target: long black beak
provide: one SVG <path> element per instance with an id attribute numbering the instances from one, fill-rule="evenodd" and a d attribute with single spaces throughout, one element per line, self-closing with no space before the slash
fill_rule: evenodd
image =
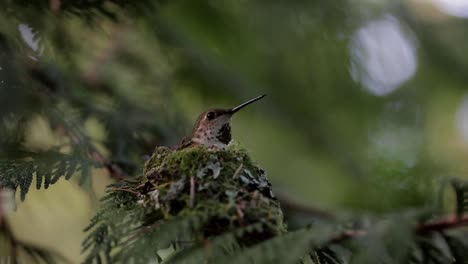
<path id="1" fill-rule="evenodd" d="M 232 114 L 236 113 L 238 111 L 246 106 L 263 98 L 267 95 L 265 94 L 260 96 L 259 96 L 248 101 L 243 103 L 242 104 L 231 109 L 230 112 Z"/>

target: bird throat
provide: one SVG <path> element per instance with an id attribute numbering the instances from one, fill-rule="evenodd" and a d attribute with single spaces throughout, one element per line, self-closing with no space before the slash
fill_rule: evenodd
<path id="1" fill-rule="evenodd" d="M 232 139 L 231 131 L 231 127 L 229 123 L 226 123 L 220 128 L 216 136 L 217 140 L 226 145 L 228 145 Z"/>
<path id="2" fill-rule="evenodd" d="M 232 139 L 231 128 L 230 123 L 226 123 L 216 127 L 211 127 L 207 129 L 198 130 L 195 134 L 196 135 L 192 138 L 192 142 L 198 143 L 209 147 L 214 146 L 222 149 L 226 148 Z"/>

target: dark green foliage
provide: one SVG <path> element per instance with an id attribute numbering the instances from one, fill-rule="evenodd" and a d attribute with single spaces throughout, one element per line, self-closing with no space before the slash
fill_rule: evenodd
<path id="1" fill-rule="evenodd" d="M 295 231 L 276 237 L 247 249 L 241 250 L 224 259 L 228 259 L 225 263 L 235 264 L 236 263 L 270 263 L 274 264 L 291 263 L 300 263 L 300 261 L 307 253 L 311 248 L 320 247 L 337 235 L 334 230 L 329 227 L 325 226 L 315 229 Z"/>
<path id="2" fill-rule="evenodd" d="M 313 263 L 320 264 L 337 264 L 346 263 L 344 259 L 344 257 L 337 253 L 337 251 L 341 253 L 337 248 L 332 245 L 327 247 L 317 249 L 311 253 L 310 252 L 310 257 L 313 262 Z"/>
<path id="3" fill-rule="evenodd" d="M 146 196 L 142 202 L 146 204 L 151 204 L 161 209 L 164 215 L 186 213 L 178 207 L 193 207 L 196 211 L 198 204 L 205 206 L 213 203 L 213 208 L 207 208 L 202 210 L 219 212 L 224 206 L 228 208 L 225 215 L 219 221 L 224 219 L 230 223 L 244 221 L 243 224 L 249 224 L 253 219 L 264 218 L 268 215 L 271 220 L 271 225 L 280 227 L 282 220 L 282 212 L 272 209 L 278 206 L 264 171 L 253 163 L 245 152 L 233 149 L 226 151 L 208 151 L 203 147 L 194 147 L 176 151 L 162 147 L 156 149 L 152 156 L 146 163 L 144 174 L 148 180 L 142 188 Z M 258 208 L 254 211 L 249 211 L 250 206 Z"/>
<path id="4" fill-rule="evenodd" d="M 0 239 L 4 239 L 9 240 L 10 244 L 10 252 L 15 253 L 8 256 L 0 256 L 0 262 L 11 263 L 23 263 L 24 259 L 22 258 L 18 258 L 19 255 L 26 256 L 28 260 L 33 261 L 37 263 L 48 263 L 52 264 L 59 263 L 69 263 L 69 260 L 65 258 L 60 254 L 56 252 L 52 249 L 46 249 L 34 244 L 16 239 L 13 234 L 9 229 L 7 225 L 2 225 L 0 228 Z"/>
<path id="5" fill-rule="evenodd" d="M 457 231 L 453 230 L 442 230 L 428 233 L 418 237 L 416 241 L 417 246 L 412 253 L 411 258 L 407 263 L 416 264 L 424 264 L 428 263 L 435 264 L 443 264 L 447 263 L 464 264 L 468 258 L 468 243 L 466 229 Z"/>
<path id="6" fill-rule="evenodd" d="M 152 210 L 138 205 L 138 197 L 131 193 L 119 190 L 116 190 L 109 193 L 103 200 L 103 205 L 98 213 L 91 221 L 90 226 L 84 230 L 91 230 L 87 238 L 83 243 L 83 249 L 88 255 L 84 263 L 101 263 L 102 260 L 106 263 L 148 263 L 149 260 L 158 259 L 157 250 L 169 247 L 174 240 L 178 238 L 190 239 L 187 235 L 195 228 L 201 225 L 207 216 L 199 215 L 195 215 L 188 217 L 172 219 L 166 221 L 156 221 L 162 217 Z M 132 188 L 137 186 L 131 184 L 116 184 L 109 188 Z"/>
<path id="7" fill-rule="evenodd" d="M 451 253 L 453 257 L 452 259 L 454 264 L 463 264 L 467 262 L 468 256 L 468 250 L 467 252 L 468 244 L 468 236 L 465 235 L 467 234 L 457 234 L 452 232 L 452 234 L 443 233 L 443 237 L 444 239 L 450 249 Z"/>
<path id="8" fill-rule="evenodd" d="M 83 250 L 89 250 L 86 262 L 91 262 L 94 258 L 99 264 L 103 258 L 109 263 L 110 259 L 109 254 L 114 247 L 119 245 L 121 238 L 130 236 L 135 227 L 139 226 L 139 221 L 137 220 L 145 214 L 143 208 L 134 206 L 137 197 L 127 192 L 116 191 L 103 198 L 100 212 L 91 220 L 91 225 L 84 230 L 92 230 L 87 238 L 83 242 Z M 115 223 L 107 222 L 111 219 L 116 220 Z"/>
<path id="9" fill-rule="evenodd" d="M 281 210 L 262 169 L 258 168 L 244 151 L 232 149 L 224 151 L 220 150 L 209 150 L 203 147 L 195 147 L 174 151 L 164 147 L 156 148 L 151 158 L 146 162 L 143 176 L 131 182 L 124 182 L 110 186 L 108 195 L 104 198 L 102 207 L 87 230 L 91 230 L 83 245 L 83 250 L 87 252 L 87 263 L 99 262 L 103 260 L 113 263 L 146 263 L 150 260 L 159 260 L 158 251 L 173 245 L 177 250 L 184 249 L 172 258 L 172 262 L 184 261 L 188 258 L 204 259 L 206 251 L 200 244 L 208 243 L 221 252 L 209 255 L 209 259 L 216 259 L 239 247 L 252 245 L 285 232 Z"/>
<path id="10" fill-rule="evenodd" d="M 81 156 L 72 154 L 63 154 L 50 151 L 51 152 L 33 153 L 20 159 L 4 159 L 0 160 L 0 187 L 5 188 L 10 188 L 14 190 L 19 188 L 21 192 L 21 199 L 24 200 L 35 176 L 36 178 L 36 188 L 39 189 L 43 186 L 46 190 L 50 185 L 55 183 L 62 177 L 68 180 L 77 171 L 81 171 L 80 183 L 89 177 L 90 172 L 88 168 L 94 165 L 86 159 L 83 159 Z"/>
<path id="11" fill-rule="evenodd" d="M 223 261 L 224 257 L 234 252 L 240 248 L 239 244 L 237 242 L 238 238 L 248 234 L 255 229 L 253 225 L 248 227 L 244 227 L 226 233 L 207 240 L 203 243 L 199 243 L 195 245 L 187 247 L 174 253 L 163 262 L 166 264 L 202 264 L 207 262 L 210 263 L 216 263 L 216 261 Z M 260 227 L 260 224 L 256 225 Z"/>
<path id="12" fill-rule="evenodd" d="M 141 90 L 140 98 L 151 98 L 142 102 L 131 98 L 112 82 L 112 78 L 99 76 L 97 80 L 88 76 L 79 69 L 78 58 L 70 56 L 71 47 L 62 47 L 59 40 L 49 30 L 47 22 L 35 24 L 34 14 L 29 12 L 30 8 L 45 11 L 51 7 L 51 1 L 8 1 L 5 8 L 1 10 L 0 51 L 0 187 L 20 188 L 22 200 L 33 182 L 33 176 L 38 177 L 35 186 L 47 188 L 63 177 L 68 179 L 77 171 L 82 172 L 78 182 L 82 183 L 89 182 L 92 167 L 106 167 L 116 164 L 122 169 L 122 175 L 113 176 L 119 178 L 134 174 L 141 167 L 142 156 L 162 141 L 176 141 L 174 132 L 167 128 L 168 117 L 154 115 L 161 103 L 167 99 L 163 88 L 156 91 L 153 86 L 166 81 L 162 77 L 152 77 L 156 71 L 148 68 L 142 56 L 133 50 L 121 50 L 125 56 L 118 57 L 118 63 L 124 67 L 132 67 L 137 63 L 141 72 L 148 71 L 147 80 L 152 86 Z M 123 2 L 93 1 L 59 1 L 61 12 L 92 18 L 100 14 L 110 15 L 120 7 L 131 7 L 135 10 L 151 10 L 156 3 L 149 3 L 138 5 L 129 5 Z M 18 48 L 18 42 L 21 38 L 17 31 L 18 24 L 28 27 L 28 23 L 34 24 L 34 28 L 29 28 L 36 41 L 48 39 L 52 42 L 39 42 L 45 46 L 52 45 L 55 49 L 64 51 L 53 61 L 37 60 L 38 54 L 31 53 L 28 47 Z M 54 134 L 58 142 L 66 142 L 62 145 L 52 145 L 39 150 L 25 144 L 30 136 L 25 130 L 38 117 L 44 120 Z M 101 142 L 90 137 L 84 127 L 88 120 L 97 120 L 107 135 Z M 111 155 L 106 157 L 98 151 L 97 144 L 101 144 Z M 60 28 L 56 28 L 55 34 L 67 34 Z M 65 23 L 69 22 L 70 16 L 59 17 Z M 178 119 L 177 115 L 173 113 L 171 119 Z M 159 98 L 156 104 L 152 98 Z"/>
<path id="13" fill-rule="evenodd" d="M 176 151 L 160 146 L 146 163 L 143 176 L 131 182 L 126 181 L 110 186 L 108 195 L 104 198 L 103 206 L 90 225 L 88 237 L 82 246 L 88 256 L 85 263 L 146 263 L 150 261 L 169 264 L 194 263 L 248 263 L 263 264 L 276 263 L 280 264 L 313 263 L 317 264 L 382 263 L 394 264 L 407 263 L 419 264 L 426 263 L 440 264 L 464 260 L 468 248 L 463 236 L 445 233 L 446 228 L 463 224 L 463 214 L 453 219 L 442 219 L 426 212 L 413 211 L 380 217 L 365 217 L 354 223 L 355 229 L 345 229 L 339 225 L 331 225 L 321 221 L 313 226 L 285 233 L 281 213 L 262 170 L 255 165 L 244 151 L 234 149 L 222 150 L 212 150 L 201 147 L 193 147 Z M 167 257 L 161 250 L 169 248 L 174 252 Z M 456 186 L 465 186 L 461 182 Z M 257 198 L 250 197 L 253 193 Z"/>
<path id="14" fill-rule="evenodd" d="M 60 15 L 50 17 L 52 1 L 3 1 L 0 13 L 0 187 L 19 191 L 21 199 L 25 199 L 31 186 L 46 189 L 61 179 L 74 179 L 90 191 L 92 168 L 111 168 L 115 165 L 119 167 L 119 173 L 109 173 L 116 178 L 128 177 L 142 167 L 143 155 L 149 152 L 155 145 L 177 140 L 179 130 L 170 128 L 169 122 L 179 119 L 177 111 L 162 110 L 161 104 L 171 102 L 169 95 L 162 87 L 166 77 L 159 74 L 158 70 L 148 66 L 146 55 L 130 48 L 121 48 L 116 60 L 119 67 L 134 69 L 147 76 L 144 88 L 140 81 L 138 96 L 122 89 L 109 72 L 111 67 L 102 67 L 101 62 L 96 59 L 96 71 L 89 71 L 99 77 L 93 78 L 83 69 L 77 45 L 82 39 L 71 40 L 68 27 L 78 16 L 84 18 L 80 25 L 92 31 L 92 22 L 110 17 L 120 20 L 126 16 L 115 16 L 120 7 L 132 7 L 132 12 L 153 10 L 153 1 L 136 5 L 121 1 L 113 4 L 108 1 L 57 1 L 60 5 Z M 93 121 L 106 137 L 98 138 L 89 131 L 88 121 Z M 33 42 L 37 41 L 39 49 L 35 51 L 24 38 L 30 35 Z M 48 131 L 36 131 L 35 123 L 39 118 Z M 45 251 L 32 254 L 48 264 Z M 0 209 L 0 228 L 5 222 L 3 213 Z M 103 227 L 99 231 L 104 238 L 108 228 Z M 43 137 L 54 138 L 48 142 L 42 142 Z M 39 136 L 39 140 L 32 144 L 30 139 Z M 26 33 L 22 32 L 19 27 L 26 27 Z M 95 124 L 91 129 L 97 129 Z"/>
<path id="15" fill-rule="evenodd" d="M 456 215 L 460 217 L 464 215 L 463 214 L 468 212 L 468 182 L 465 181 L 465 182 L 457 180 L 452 180 L 452 184 L 455 194 L 457 204 L 456 211 Z"/>
<path id="16" fill-rule="evenodd" d="M 36 246 L 25 243 L 21 243 L 17 245 L 17 250 L 21 251 L 21 250 L 31 257 L 31 259 L 37 263 L 45 263 L 49 264 L 62 263 L 69 263 L 70 261 L 66 259 L 62 256 L 48 249 L 44 249 Z"/>
<path id="17" fill-rule="evenodd" d="M 440 148 L 433 142 L 445 142 L 443 127 L 453 127 L 438 119 L 451 120 L 454 109 L 443 109 L 456 104 L 465 91 L 467 58 L 464 45 L 458 51 L 454 43 L 466 43 L 466 20 L 432 21 L 428 27 L 413 6 L 418 1 L 356 4 L 352 1 L 236 1 L 205 1 L 35 0 L 2 1 L 0 15 L 0 186 L 20 190 L 23 200 L 31 185 L 47 188 L 62 178 L 68 179 L 79 173 L 78 183 L 89 182 L 91 167 L 105 167 L 112 173 L 112 165 L 118 165 L 125 177 L 138 174 L 143 164 L 143 155 L 149 153 L 155 145 L 170 145 L 177 141 L 188 124 L 179 118 L 172 91 L 188 92 L 217 101 L 247 98 L 258 92 L 268 92 L 270 102 L 261 106 L 270 126 L 260 132 L 248 131 L 249 140 L 258 144 L 256 154 L 265 155 L 278 186 L 301 191 L 298 195 L 324 207 L 379 211 L 381 215 L 362 214 L 350 230 L 343 228 L 349 224 L 339 216 L 332 221 L 344 224 L 331 227 L 323 221 L 310 220 L 314 225 L 288 233 L 284 229 L 281 212 L 263 172 L 242 152 L 230 150 L 214 158 L 199 149 L 176 152 L 161 147 L 147 164 L 143 176 L 111 186 L 100 211 L 92 221 L 83 248 L 87 255 L 86 262 L 131 263 L 165 262 L 170 263 L 373 263 L 466 263 L 468 248 L 465 229 L 446 230 L 466 220 L 468 184 L 458 181 L 453 183 L 457 203 L 455 216 L 436 228 L 428 226 L 442 216 L 441 212 L 419 208 L 433 208 L 434 177 L 458 167 L 455 157 L 465 158 L 463 151 Z M 397 92 L 384 96 L 372 95 L 349 76 L 353 37 L 368 22 L 374 23 L 388 14 L 418 40 L 417 76 Z M 44 150 L 28 146 L 25 128 L 39 115 L 63 145 L 46 146 Z M 89 120 L 97 120 L 105 135 L 98 140 L 84 128 Z M 39 50 L 32 49 L 18 30 L 19 24 L 29 29 L 32 40 L 38 41 Z M 45 262 L 51 261 L 42 250 L 24 249 Z M 422 140 L 407 149 L 404 143 L 409 138 Z M 279 136 L 270 138 L 268 132 L 277 130 Z M 175 251 L 166 259 L 165 247 Z M 223 170 L 217 177 L 218 163 L 223 165 Z"/>

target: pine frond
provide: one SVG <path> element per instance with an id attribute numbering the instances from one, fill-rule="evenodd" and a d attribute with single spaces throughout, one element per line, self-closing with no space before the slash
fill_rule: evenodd
<path id="1" fill-rule="evenodd" d="M 176 151 L 166 148 L 157 148 L 145 165 L 143 176 L 131 181 L 123 181 L 109 186 L 108 193 L 102 200 L 102 207 L 86 229 L 89 233 L 83 244 L 83 250 L 87 255 L 85 263 L 125 263 L 204 264 L 219 263 L 292 264 L 305 263 L 324 264 L 377 263 L 394 264 L 407 263 L 416 264 L 431 263 L 438 264 L 464 261 L 468 249 L 468 242 L 460 235 L 460 230 L 453 234 L 444 231 L 468 224 L 468 219 L 463 214 L 465 199 L 465 185 L 460 182 L 454 187 L 457 194 L 457 213 L 454 217 L 437 216 L 438 211 L 413 210 L 377 217 L 365 216 L 353 221 L 355 229 L 343 230 L 343 226 L 350 226 L 347 221 L 341 225 L 317 222 L 313 226 L 285 233 L 278 204 L 270 189 L 260 189 L 251 182 L 267 179 L 264 172 L 254 165 L 241 150 L 207 151 L 202 146 Z M 206 174 L 206 166 L 219 166 L 219 174 L 212 171 Z M 163 256 L 160 251 L 167 249 L 174 250 L 169 256 Z M 239 167 L 246 168 L 239 175 Z"/>
<path id="2" fill-rule="evenodd" d="M 84 231 L 91 231 L 83 243 L 83 252 L 88 253 L 84 263 L 147 263 L 151 261 L 159 261 L 158 250 L 164 249 L 170 247 L 172 243 L 181 244 L 185 243 L 181 241 L 189 241 L 193 239 L 190 235 L 196 229 L 203 225 L 208 216 L 194 214 L 194 215 L 167 220 L 163 220 L 161 215 L 148 214 L 144 207 L 136 206 L 137 198 L 134 194 L 123 191 L 111 191 L 107 196 L 103 198 L 103 205 L 98 214 L 91 220 L 91 224 Z M 116 184 L 120 189 L 123 185 Z M 129 184 L 124 184 L 127 188 Z"/>
<path id="3" fill-rule="evenodd" d="M 344 253 L 340 249 L 342 248 L 338 248 L 338 246 L 331 245 L 326 247 L 320 248 L 316 250 L 309 254 L 311 259 L 314 264 L 343 264 L 348 263 L 343 257 Z"/>
<path id="4" fill-rule="evenodd" d="M 233 254 L 242 250 L 242 246 L 238 244 L 238 239 L 247 236 L 256 231 L 261 232 L 262 225 L 257 224 L 256 225 L 246 226 L 206 240 L 201 243 L 188 247 L 184 248 L 181 250 L 177 251 L 163 262 L 165 264 L 193 264 L 216 263 L 216 261 L 223 261 L 223 259 L 228 258 Z"/>
<path id="5" fill-rule="evenodd" d="M 124 237 L 130 236 L 131 232 L 140 226 L 143 213 L 142 208 L 134 206 L 134 202 L 136 202 L 136 197 L 129 193 L 116 191 L 110 193 L 102 199 L 102 207 L 98 213 L 91 221 L 90 225 L 84 229 L 90 232 L 82 244 L 83 252 L 88 252 L 84 263 L 102 263 L 103 259 L 108 263 L 110 262 L 110 254 L 112 249 L 117 246 Z"/>
<path id="6" fill-rule="evenodd" d="M 88 160 L 83 158 L 79 155 L 75 154 L 64 154 L 52 151 L 40 153 L 30 153 L 26 156 L 16 159 L 4 159 L 0 160 L 0 187 L 15 190 L 20 189 L 21 193 L 21 200 L 25 199 L 26 195 L 29 190 L 35 175 L 36 179 L 35 185 L 37 189 L 43 188 L 47 189 L 51 185 L 56 183 L 62 177 L 68 180 L 76 171 L 81 171 L 80 182 L 90 177 L 90 168 L 95 165 Z"/>
<path id="7" fill-rule="evenodd" d="M 299 263 L 305 256 L 310 248 L 319 248 L 337 235 L 335 231 L 329 227 L 324 226 L 319 228 L 308 229 L 291 232 L 281 236 L 276 237 L 244 250 L 240 251 L 226 259 L 225 259 L 223 263 L 235 264 L 239 263 L 274 264 L 292 264 Z M 213 263 L 222 263 L 214 261 Z"/>
<path id="8" fill-rule="evenodd" d="M 144 264 L 152 261 L 159 262 L 163 259 L 158 255 L 158 251 L 169 248 L 173 245 L 176 247 L 181 247 L 186 244 L 195 243 L 195 239 L 192 235 L 194 231 L 205 223 L 203 220 L 208 218 L 199 215 L 193 215 L 191 216 L 174 219 L 167 221 L 159 221 L 149 226 L 143 226 L 137 230 L 135 230 L 131 236 L 119 246 L 125 248 L 125 250 L 118 251 L 111 257 L 111 263 L 139 263 Z"/>
<path id="9" fill-rule="evenodd" d="M 60 263 L 69 263 L 69 260 L 68 260 L 61 255 L 55 252 L 32 245 L 23 243 L 17 245 L 18 249 L 23 251 L 32 258 L 35 262 L 36 263 L 45 263 L 49 264 Z"/>
<path id="10" fill-rule="evenodd" d="M 222 234 L 201 240 L 193 236 L 193 231 L 202 226 L 207 218 L 191 215 L 174 218 L 169 221 L 151 221 L 147 211 L 129 221 L 124 218 L 125 214 L 133 215 L 136 209 L 133 203 L 138 200 L 134 193 L 119 190 L 125 190 L 129 183 L 114 185 L 115 189 L 104 200 L 104 210 L 92 220 L 94 226 L 89 236 L 95 239 L 87 241 L 86 249 L 90 249 L 89 245 L 101 243 L 101 247 L 96 247 L 98 254 L 88 259 L 86 263 L 147 263 L 151 262 L 168 264 L 201 263 L 250 263 L 263 264 L 276 263 L 287 264 L 306 263 L 305 257 L 309 256 L 313 264 L 375 263 L 380 260 L 384 263 L 408 263 L 415 264 L 432 263 L 436 264 L 449 263 L 464 263 L 468 249 L 468 241 L 459 231 L 451 233 L 442 232 L 447 225 L 458 226 L 445 218 L 438 222 L 419 222 L 421 217 L 420 213 L 410 212 L 403 217 L 399 214 L 372 221 L 366 226 L 366 232 L 356 232 L 343 236 L 340 227 L 326 225 L 322 223 L 311 229 L 304 229 L 277 236 L 260 243 L 251 245 L 242 245 L 238 243 L 243 237 L 254 235 L 264 227 L 260 224 L 229 230 Z M 159 250 L 167 248 L 172 244 L 175 252 L 166 259 L 159 255 Z M 140 224 L 135 228 L 131 228 L 131 222 Z M 414 223 L 420 223 L 416 229 Z M 132 201 L 127 204 L 124 200 Z M 161 216 L 156 216 L 153 220 Z"/>
<path id="11" fill-rule="evenodd" d="M 468 182 L 464 181 L 457 180 L 453 180 L 452 182 L 452 186 L 455 192 L 456 200 L 456 212 L 457 216 L 461 216 L 466 213 L 468 213 Z"/>
<path id="12" fill-rule="evenodd" d="M 246 227 L 215 237 L 195 246 L 178 251 L 162 263 L 167 264 L 179 264 L 226 263 L 256 263 L 261 264 L 278 263 L 299 263 L 305 257 L 307 252 L 310 247 L 319 247 L 333 238 L 336 233 L 328 227 L 322 227 L 320 229 L 307 229 L 289 233 L 266 241 L 250 247 L 245 247 L 238 244 L 238 238 L 247 235 L 251 235 L 251 232 L 258 227 Z M 334 262 L 316 262 L 319 263 L 344 263 L 342 262 L 336 262 L 337 256 Z M 320 250 L 324 254 L 331 254 L 331 251 Z"/>
<path id="13" fill-rule="evenodd" d="M 44 248 L 35 244 L 15 238 L 10 227 L 8 223 L 2 222 L 0 226 L 0 234 L 2 238 L 2 245 L 8 241 L 10 249 L 11 255 L 7 256 L 0 256 L 0 263 L 35 263 L 39 264 L 44 263 L 69 263 L 69 260 L 59 253 L 53 250 Z"/>
<path id="14" fill-rule="evenodd" d="M 87 255 L 85 263 L 144 263 L 161 261 L 158 251 L 173 246 L 177 256 L 172 261 L 186 261 L 183 251 L 187 250 L 201 262 L 206 257 L 210 259 L 217 258 L 217 254 L 205 256 L 204 245 L 212 241 L 223 252 L 231 252 L 237 243 L 244 246 L 250 246 L 284 232 L 284 226 L 278 202 L 272 195 L 264 172 L 252 163 L 244 151 L 232 150 L 214 152 L 202 147 L 176 151 L 159 147 L 147 162 L 143 177 L 138 178 L 133 182 L 125 181 L 109 186 L 108 193 L 102 200 L 102 207 L 87 229 L 89 234 L 83 243 L 83 250 Z M 219 169 L 218 173 L 206 169 L 207 165 L 212 168 L 214 163 Z M 241 164 L 244 170 L 236 173 Z M 227 248 L 220 245 L 229 245 Z"/>
<path id="15" fill-rule="evenodd" d="M 417 241 L 418 243 L 413 253 L 414 255 L 411 260 L 411 263 L 420 264 L 429 263 L 438 264 L 453 263 L 454 257 L 448 245 L 440 233 L 434 233 L 423 237 L 419 237 Z"/>
<path id="16" fill-rule="evenodd" d="M 468 236 L 465 235 L 467 234 L 461 234 L 453 233 L 451 234 L 443 234 L 443 237 L 451 251 L 453 256 L 454 264 L 461 264 L 465 263 L 468 259 Z"/>

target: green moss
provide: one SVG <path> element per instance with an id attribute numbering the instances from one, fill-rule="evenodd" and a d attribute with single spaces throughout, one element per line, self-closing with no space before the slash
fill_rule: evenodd
<path id="1" fill-rule="evenodd" d="M 195 237 L 209 237 L 248 226 L 258 226 L 254 236 L 244 237 L 242 242 L 248 244 L 274 236 L 285 231 L 283 220 L 283 215 L 278 202 L 271 191 L 271 187 L 263 170 L 256 165 L 245 151 L 235 148 L 224 150 L 216 150 L 208 149 L 202 146 L 197 146 L 175 151 L 165 147 L 158 147 L 145 165 L 143 183 L 139 185 L 138 191 L 142 194 L 139 204 L 155 212 L 159 212 L 163 221 L 177 217 L 191 216 L 195 214 L 209 216 L 207 220 L 200 230 L 195 230 Z"/>

